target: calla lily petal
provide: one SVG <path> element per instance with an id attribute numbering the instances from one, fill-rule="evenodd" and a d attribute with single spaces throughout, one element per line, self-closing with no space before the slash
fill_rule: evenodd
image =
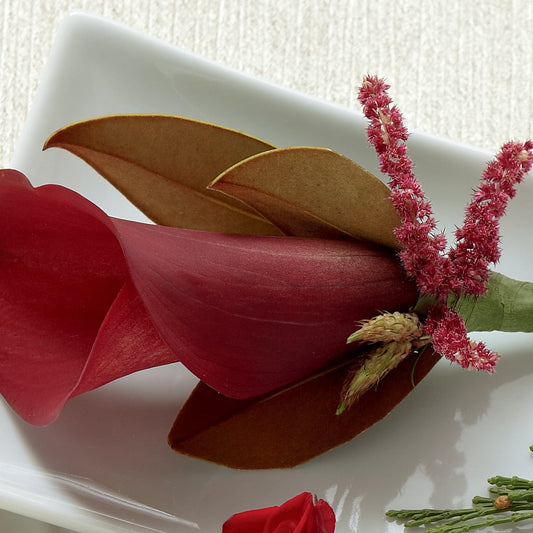
<path id="1" fill-rule="evenodd" d="M 350 241 L 225 234 L 165 227 L 113 219 L 74 192 L 59 186 L 46 186 L 33 189 L 24 176 L 15 171 L 4 171 L 0 176 L 0 235 L 1 355 L 0 386 L 3 395 L 25 419 L 41 425 L 54 420 L 67 398 L 142 368 L 180 360 L 205 383 L 230 397 L 243 398 L 259 395 L 307 376 L 347 351 L 346 340 L 357 321 L 371 317 L 384 308 L 405 309 L 416 301 L 416 288 L 407 280 L 394 254 L 375 246 Z"/>
<path id="2" fill-rule="evenodd" d="M 49 423 L 57 416 L 67 399 L 79 391 L 88 390 L 132 371 L 131 362 L 123 359 L 121 366 L 113 362 L 133 334 L 143 337 L 159 351 L 165 351 L 167 361 L 172 354 L 161 341 L 136 293 L 124 288 L 128 278 L 127 266 L 119 243 L 115 237 L 110 219 L 95 206 L 73 192 L 58 186 L 45 186 L 34 190 L 24 176 L 14 171 L 1 171 L 0 176 L 0 326 L 1 330 L 0 359 L 0 391 L 17 412 L 28 421 L 40 425 Z M 108 326 L 102 334 L 102 323 L 121 322 L 110 308 L 131 319 L 121 323 L 119 328 Z M 86 369 L 103 357 L 107 362 L 99 369 L 92 368 L 89 381 Z M 114 349 L 108 353 L 94 341 L 99 337 L 105 337 L 105 344 L 112 345 Z"/>
<path id="3" fill-rule="evenodd" d="M 381 248 L 354 241 L 220 234 L 119 221 L 115 221 L 135 285 L 162 337 L 194 374 L 218 391 L 230 397 L 243 398 L 262 394 L 310 374 L 341 354 L 354 349 L 345 342 L 356 322 L 384 308 L 405 309 L 416 301 L 416 290 L 406 279 L 395 255 Z"/>
<path id="4" fill-rule="evenodd" d="M 178 357 L 161 339 L 136 289 L 131 281 L 126 282 L 114 301 L 101 325 L 80 378 L 71 396 L 75 396 L 98 387 L 116 378 L 144 369 L 177 361 Z"/>

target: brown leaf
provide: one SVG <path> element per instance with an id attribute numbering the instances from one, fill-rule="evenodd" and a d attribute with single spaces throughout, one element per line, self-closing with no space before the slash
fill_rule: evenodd
<path id="1" fill-rule="evenodd" d="M 305 147 L 279 148 L 255 155 L 237 164 L 219 176 L 210 187 L 246 203 L 282 230 L 285 234 L 307 237 L 338 238 L 347 236 L 384 245 L 396 249 L 400 248 L 393 231 L 400 223 L 400 218 L 390 200 L 390 190 L 380 180 L 346 157 L 325 148 Z"/>
<path id="2" fill-rule="evenodd" d="M 175 451 L 234 468 L 245 469 L 285 468 L 295 466 L 350 440 L 383 418 L 413 389 L 412 374 L 414 365 L 414 382 L 418 383 L 439 360 L 439 356 L 428 349 L 416 363 L 417 354 L 411 354 L 373 389 L 364 394 L 352 407 L 341 415 L 335 415 L 343 383 L 353 359 L 339 363 L 326 370 L 282 390 L 253 399 L 243 400 L 230 399 L 217 393 L 201 382 L 195 388 L 176 419 L 169 435 L 169 444 Z"/>
<path id="3" fill-rule="evenodd" d="M 158 224 L 222 232 L 279 235 L 277 228 L 240 202 L 207 188 L 208 184 L 219 174 L 234 164 L 256 153 L 272 149 L 272 145 L 239 132 L 210 124 L 185 118 L 165 115 L 112 115 L 75 123 L 57 131 L 46 142 L 43 148 L 62 147 L 83 159 L 110 182 L 146 215 Z"/>

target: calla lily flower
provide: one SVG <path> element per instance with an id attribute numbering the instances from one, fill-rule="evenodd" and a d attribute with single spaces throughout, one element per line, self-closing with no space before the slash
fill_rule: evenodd
<path id="1" fill-rule="evenodd" d="M 180 361 L 205 383 L 228 397 L 245 398 L 260 395 L 310 375 L 355 347 L 345 343 L 357 322 L 371 317 L 383 309 L 407 310 L 417 300 L 417 288 L 407 279 L 393 251 L 353 240 L 229 234 L 152 225 L 111 218 L 86 199 L 64 187 L 52 185 L 33 188 L 25 176 L 11 169 L 0 173 L 0 391 L 16 412 L 31 424 L 44 425 L 54 421 L 68 399 L 120 377 L 145 368 Z"/>

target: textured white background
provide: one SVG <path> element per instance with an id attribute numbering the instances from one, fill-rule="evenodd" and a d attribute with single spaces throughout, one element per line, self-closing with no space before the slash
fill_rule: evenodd
<path id="1" fill-rule="evenodd" d="M 409 127 L 494 151 L 506 140 L 533 137 L 533 0 L 173 0 L 0 0 L 0 102 L 1 124 L 0 165 L 8 165 L 16 141 L 26 117 L 60 22 L 70 10 L 81 9 L 103 15 L 178 46 L 273 82 L 356 109 L 355 90 L 363 74 L 370 72 L 386 77 L 392 86 L 392 94 L 406 117 Z"/>
<path id="2" fill-rule="evenodd" d="M 1 121 L 0 166 L 8 166 L 15 144 L 25 120 L 60 22 L 70 10 L 81 9 L 108 17 L 185 49 L 262 78 L 358 110 L 355 94 L 360 78 L 367 72 L 383 75 L 392 84 L 392 94 L 405 115 L 409 127 L 494 151 L 506 140 L 533 137 L 533 0 L 174 0 L 0 0 L 0 113 Z M 0 515 L 0 530 L 5 531 L 60 531 L 54 528 Z"/>

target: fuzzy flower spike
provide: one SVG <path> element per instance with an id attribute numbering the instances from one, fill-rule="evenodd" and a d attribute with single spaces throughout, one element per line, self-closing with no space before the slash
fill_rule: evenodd
<path id="1" fill-rule="evenodd" d="M 476 306 L 478 298 L 486 293 L 492 274 L 488 267 L 499 260 L 499 220 L 503 216 L 509 199 L 516 195 L 516 187 L 533 165 L 533 141 L 522 143 L 510 142 L 504 145 L 495 160 L 489 164 L 482 177 L 481 182 L 465 212 L 464 225 L 455 232 L 456 242 L 447 252 L 446 236 L 437 230 L 431 206 L 413 172 L 413 163 L 407 154 L 406 143 L 408 136 L 401 114 L 387 94 L 388 85 L 376 76 L 366 76 L 361 86 L 359 96 L 365 115 L 369 120 L 368 138 L 378 154 L 381 171 L 390 176 L 391 199 L 401 218 L 401 225 L 395 232 L 402 247 L 399 256 L 406 273 L 415 280 L 421 296 L 427 295 L 434 301 L 427 309 L 424 334 L 432 344 L 435 351 L 463 367 L 493 372 L 499 356 L 481 343 L 468 339 L 468 325 L 456 309 L 466 306 L 471 310 Z M 515 330 L 532 331 L 530 325 L 509 328 Z M 485 305 L 482 312 L 488 313 Z"/>

